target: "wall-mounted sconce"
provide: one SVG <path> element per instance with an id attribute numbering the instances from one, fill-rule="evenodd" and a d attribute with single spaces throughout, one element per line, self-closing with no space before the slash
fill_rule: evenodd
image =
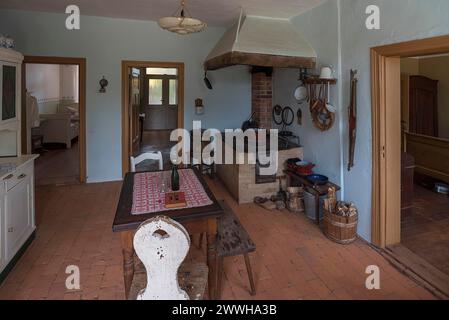
<path id="1" fill-rule="evenodd" d="M 195 111 L 196 115 L 199 115 L 204 114 L 204 109 L 203 100 L 198 98 L 198 99 L 195 100 Z"/>
<path id="2" fill-rule="evenodd" d="M 101 87 L 102 88 L 98 91 L 101 93 L 106 93 L 106 87 L 108 86 L 108 82 L 105 78 L 104 75 L 103 77 L 100 81 L 99 83 Z"/>

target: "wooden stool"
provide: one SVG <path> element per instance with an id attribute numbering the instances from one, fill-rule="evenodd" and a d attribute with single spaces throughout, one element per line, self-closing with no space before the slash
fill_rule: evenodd
<path id="1" fill-rule="evenodd" d="M 224 257 L 243 255 L 244 257 L 250 284 L 251 289 L 250 294 L 255 296 L 256 292 L 252 271 L 249 257 L 249 253 L 256 251 L 256 246 L 250 237 L 248 233 L 232 210 L 224 201 L 220 201 L 220 204 L 225 213 L 218 222 L 217 247 L 218 271 L 217 270 L 218 278 L 218 286 L 217 290 L 218 298 L 220 298 L 223 272 L 223 263 Z"/>

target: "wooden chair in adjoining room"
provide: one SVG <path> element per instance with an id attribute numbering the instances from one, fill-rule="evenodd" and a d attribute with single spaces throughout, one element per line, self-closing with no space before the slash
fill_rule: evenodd
<path id="1" fill-rule="evenodd" d="M 204 263 L 184 262 L 189 251 L 190 245 L 190 238 L 185 228 L 180 224 L 167 217 L 159 216 L 144 222 L 137 230 L 134 237 L 134 246 L 137 257 L 139 258 L 143 265 L 136 268 L 129 295 L 129 300 L 202 300 L 206 288 L 208 276 L 208 266 Z"/>
<path id="2" fill-rule="evenodd" d="M 146 160 L 154 160 L 158 161 L 159 169 L 159 170 L 163 170 L 163 159 L 162 154 L 159 150 L 159 152 L 154 152 L 144 153 L 136 157 L 130 157 L 130 160 L 131 172 L 136 172 L 136 166 Z"/>

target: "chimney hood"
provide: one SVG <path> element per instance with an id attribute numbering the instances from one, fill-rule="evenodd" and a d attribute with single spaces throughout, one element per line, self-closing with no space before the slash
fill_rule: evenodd
<path id="1" fill-rule="evenodd" d="M 223 36 L 206 59 L 204 66 L 205 70 L 215 70 L 235 65 L 246 65 L 264 67 L 287 68 L 315 68 L 317 55 L 315 51 L 308 43 L 301 34 L 296 31 L 290 20 L 253 16 L 241 17 L 238 23 L 225 32 Z"/>

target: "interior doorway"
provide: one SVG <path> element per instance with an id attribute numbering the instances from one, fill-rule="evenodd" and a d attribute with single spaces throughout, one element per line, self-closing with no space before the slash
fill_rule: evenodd
<path id="1" fill-rule="evenodd" d="M 170 141 L 170 134 L 172 130 L 184 127 L 184 64 L 171 62 L 150 62 L 122 61 L 122 68 L 122 147 L 122 168 L 123 174 L 129 171 L 129 162 L 130 156 L 137 156 L 146 152 L 162 151 L 164 166 L 169 166 L 170 150 L 174 143 Z M 141 170 L 151 170 L 157 168 L 157 163 L 143 163 L 136 169 Z"/>
<path id="2" fill-rule="evenodd" d="M 22 150 L 23 154 L 37 153 L 41 155 L 36 162 L 36 185 L 59 185 L 85 183 L 87 178 L 86 173 L 85 103 L 86 99 L 86 60 L 81 58 L 25 56 L 22 70 L 23 76 L 22 91 L 22 136 L 27 138 L 22 141 Z"/>
<path id="3" fill-rule="evenodd" d="M 449 276 L 444 273 L 444 266 L 438 265 L 427 256 L 420 256 L 417 244 L 411 251 L 406 245 L 410 245 L 410 231 L 407 226 L 411 220 L 422 219 L 423 215 L 432 215 L 435 193 L 425 193 L 417 182 L 419 173 L 442 180 L 449 177 L 449 140 L 440 137 L 440 131 L 444 132 L 439 114 L 437 91 L 438 86 L 434 79 L 418 74 L 404 74 L 405 58 L 420 58 L 424 59 L 449 53 L 449 36 L 439 37 L 396 44 L 373 48 L 371 52 L 372 74 L 373 159 L 372 243 L 383 249 L 390 261 L 400 264 L 402 270 L 417 279 L 436 294 L 449 298 Z M 417 225 L 417 235 L 430 226 Z M 430 241 L 428 235 L 420 241 Z M 444 213 L 439 212 L 440 216 L 444 221 Z M 442 256 L 446 250 L 440 247 Z M 440 235 L 449 233 L 449 228 Z M 442 220 L 441 227 L 446 228 Z"/>
<path id="4" fill-rule="evenodd" d="M 407 248 L 428 262 L 436 268 L 449 276 L 449 72 L 449 54 L 422 56 L 401 59 L 401 100 L 403 140 L 402 147 L 402 185 L 403 195 L 401 203 L 401 243 Z"/>

